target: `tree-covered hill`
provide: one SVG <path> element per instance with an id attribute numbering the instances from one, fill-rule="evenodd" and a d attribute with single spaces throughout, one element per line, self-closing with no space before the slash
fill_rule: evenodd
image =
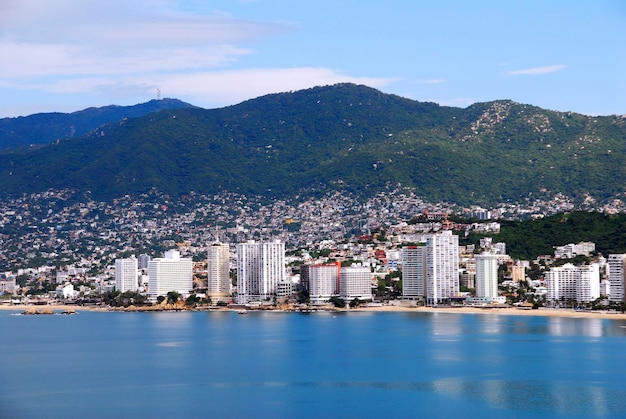
<path id="1" fill-rule="evenodd" d="M 534 259 L 541 255 L 554 255 L 554 246 L 559 246 L 586 241 L 595 242 L 597 251 L 607 257 L 612 253 L 626 253 L 626 214 L 607 215 L 595 212 L 578 212 L 562 213 L 547 217 L 534 220 L 516 221 L 506 221 L 502 222 L 500 234 L 491 235 L 494 242 L 505 242 L 507 246 L 507 251 L 513 258 L 524 259 Z M 468 242 L 478 244 L 481 235 L 469 235 Z"/>
<path id="2" fill-rule="evenodd" d="M 173 196 L 188 192 L 210 193 L 227 190 L 270 197 L 319 192 L 334 188 L 369 194 L 384 188 L 401 186 L 411 188 L 427 199 L 469 204 L 487 204 L 562 193 L 580 200 L 588 194 L 599 200 L 622 198 L 626 187 L 626 123 L 621 117 L 595 117 L 550 111 L 509 101 L 483 103 L 460 109 L 413 101 L 363 86 L 340 84 L 288 93 L 269 95 L 224 108 L 211 110 L 192 108 L 165 111 L 109 124 L 85 137 L 48 146 L 39 150 L 17 151 L 0 155 L 0 176 L 6 180 L 0 191 L 6 194 L 40 191 L 49 188 L 75 188 L 91 191 L 95 197 L 109 198 L 156 188 Z"/>
<path id="3" fill-rule="evenodd" d="M 179 100 L 166 98 L 162 100 L 152 100 L 145 103 L 132 106 L 118 106 L 114 105 L 96 108 L 94 107 L 71 113 L 41 113 L 23 117 L 0 119 L 0 151 L 19 147 L 48 144 L 59 139 L 71 138 L 84 136 L 101 125 L 127 118 L 133 118 L 143 116 L 150 113 L 166 109 L 179 109 L 193 106 Z"/>

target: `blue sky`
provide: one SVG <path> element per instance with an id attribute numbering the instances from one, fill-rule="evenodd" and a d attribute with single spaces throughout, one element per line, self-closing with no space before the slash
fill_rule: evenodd
<path id="1" fill-rule="evenodd" d="M 69 112 L 93 106 L 137 104 L 155 98 L 159 89 L 163 97 L 173 97 L 207 108 L 223 107 L 266 94 L 345 82 L 363 84 L 411 99 L 461 107 L 477 102 L 506 99 L 560 111 L 571 111 L 594 115 L 626 114 L 626 3 L 622 0 L 360 0 L 180 0 L 0 0 L 0 117 L 55 111 Z"/>

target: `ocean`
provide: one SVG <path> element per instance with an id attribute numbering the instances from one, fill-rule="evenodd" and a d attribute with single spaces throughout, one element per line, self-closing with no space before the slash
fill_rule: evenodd
<path id="1" fill-rule="evenodd" d="M 26 316 L 0 310 L 0 418 L 272 418 L 543 417 L 626 417 L 626 320 L 493 315 L 495 314 L 326 312 L 314 313 L 253 312 L 243 315 L 231 311 L 132 313 L 82 311 L 75 315 Z"/>

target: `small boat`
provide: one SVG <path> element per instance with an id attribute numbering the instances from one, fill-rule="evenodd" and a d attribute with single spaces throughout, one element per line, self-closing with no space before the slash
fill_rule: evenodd
<path id="1" fill-rule="evenodd" d="M 239 309 L 238 314 L 248 314 L 248 311 L 246 310 L 240 310 Z"/>

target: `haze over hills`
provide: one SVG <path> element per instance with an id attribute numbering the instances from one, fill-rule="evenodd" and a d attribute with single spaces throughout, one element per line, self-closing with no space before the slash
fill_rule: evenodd
<path id="1" fill-rule="evenodd" d="M 589 197 L 600 202 L 623 198 L 626 186 L 626 120 L 617 116 L 595 117 L 552 111 L 504 100 L 478 104 L 462 109 L 409 100 L 364 86 L 341 84 L 287 93 L 269 95 L 220 109 L 183 108 L 163 111 L 107 124 L 85 136 L 32 150 L 18 150 L 0 154 L 0 175 L 4 180 L 0 192 L 7 195 L 41 191 L 51 188 L 73 188 L 91 192 L 95 198 L 105 199 L 157 189 L 174 196 L 190 192 L 207 193 L 230 191 L 269 197 L 287 197 L 302 193 L 317 194 L 336 189 L 368 195 L 384 189 L 406 187 L 428 200 L 487 205 L 507 201 L 518 202 L 530 197 L 549 197 L 560 193 L 579 201 Z"/>
<path id="2" fill-rule="evenodd" d="M 100 126 L 107 123 L 121 120 L 125 118 L 134 118 L 165 109 L 177 109 L 194 106 L 179 100 L 166 98 L 161 100 L 152 100 L 148 102 L 131 106 L 118 106 L 114 105 L 96 108 L 94 107 L 71 113 L 40 113 L 22 117 L 0 119 L 0 151 L 18 147 L 48 144 L 56 140 L 83 136 Z"/>

